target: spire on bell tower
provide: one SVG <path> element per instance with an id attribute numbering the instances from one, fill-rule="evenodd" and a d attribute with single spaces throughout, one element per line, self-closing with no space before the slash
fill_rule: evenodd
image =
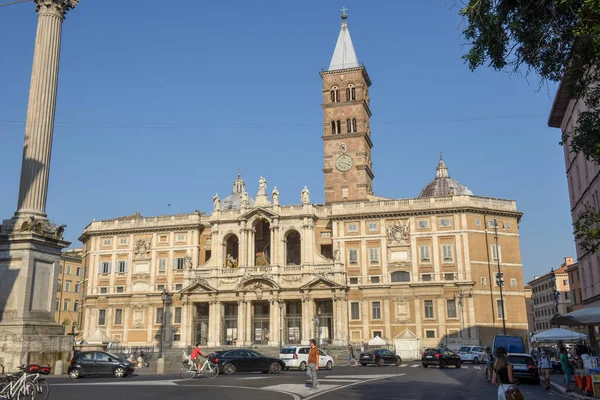
<path id="1" fill-rule="evenodd" d="M 341 9 L 342 13 L 342 24 L 336 45 L 329 67 L 329 71 L 342 69 L 359 67 L 359 63 L 352 42 L 347 24 L 347 16 L 346 11 L 348 10 L 344 7 Z"/>
<path id="2" fill-rule="evenodd" d="M 244 192 L 245 192 L 245 183 L 242 178 L 240 169 L 239 171 L 238 169 L 238 174 L 237 178 L 234 182 L 233 187 L 233 193 L 237 193 L 240 194 Z"/>

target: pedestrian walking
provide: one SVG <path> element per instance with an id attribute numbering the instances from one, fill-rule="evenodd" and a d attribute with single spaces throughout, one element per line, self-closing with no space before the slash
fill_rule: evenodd
<path id="1" fill-rule="evenodd" d="M 354 358 L 354 352 L 353 347 L 350 343 L 348 346 L 348 364 L 351 365 L 353 364 Z"/>
<path id="2" fill-rule="evenodd" d="M 319 356 L 319 350 L 316 344 L 315 339 L 310 339 L 309 344 L 310 348 L 308 358 L 307 375 L 311 377 L 311 382 L 312 384 L 311 389 L 317 389 L 319 385 L 318 383 L 317 376 Z"/>
<path id="3" fill-rule="evenodd" d="M 566 348 L 564 346 L 560 348 L 560 361 L 564 374 L 564 380 L 566 391 L 567 392 L 571 392 L 569 385 L 571 380 L 572 372 L 572 368 L 569 362 Z"/>
<path id="4" fill-rule="evenodd" d="M 544 380 L 545 387 L 546 391 L 551 389 L 550 376 L 552 369 L 552 365 L 549 357 L 547 353 L 540 348 L 538 348 L 538 366 L 540 373 Z"/>
<path id="5" fill-rule="evenodd" d="M 497 396 L 497 400 L 505 400 L 511 398 L 508 393 L 520 392 L 514 383 L 513 368 L 512 364 L 508 361 L 507 350 L 503 347 L 498 347 L 496 351 L 496 360 L 493 367 L 493 372 L 492 383 L 498 387 Z"/>

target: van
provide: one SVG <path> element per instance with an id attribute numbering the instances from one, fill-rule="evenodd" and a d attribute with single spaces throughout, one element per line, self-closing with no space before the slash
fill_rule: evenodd
<path id="1" fill-rule="evenodd" d="M 499 334 L 495 336 L 493 344 L 493 349 L 494 355 L 498 347 L 504 347 L 508 353 L 519 353 L 521 354 L 526 353 L 524 343 L 522 337 L 509 335 Z"/>

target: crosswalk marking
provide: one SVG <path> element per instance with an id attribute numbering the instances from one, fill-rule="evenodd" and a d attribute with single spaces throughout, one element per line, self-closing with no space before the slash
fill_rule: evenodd
<path id="1" fill-rule="evenodd" d="M 387 378 L 399 376 L 398 374 L 382 374 L 378 375 L 331 375 L 325 376 L 321 379 L 333 378 L 334 379 L 356 379 L 365 380 L 363 379 Z"/>
<path id="2" fill-rule="evenodd" d="M 475 366 L 472 368 L 479 370 L 482 368 L 479 366 Z"/>
<path id="3" fill-rule="evenodd" d="M 257 377 L 247 377 L 239 378 L 236 380 L 252 380 L 261 379 L 270 378 L 267 376 L 261 376 Z"/>
<path id="4" fill-rule="evenodd" d="M 407 364 L 404 364 L 400 365 L 400 367 L 406 367 L 409 365 Z"/>
<path id="5" fill-rule="evenodd" d="M 319 380 L 321 381 L 328 382 L 346 382 L 350 383 L 355 382 L 359 382 L 362 380 L 350 379 L 345 379 L 327 378 L 323 378 Z"/>
<path id="6" fill-rule="evenodd" d="M 414 364 L 410 367 L 415 368 L 416 368 L 420 366 L 419 364 Z"/>
<path id="7" fill-rule="evenodd" d="M 316 389 L 310 389 L 309 385 L 303 384 L 280 384 L 260 388 L 262 389 L 275 391 L 282 392 L 291 393 L 305 397 L 319 392 L 333 389 L 339 387 L 340 385 L 319 384 L 319 387 Z"/>

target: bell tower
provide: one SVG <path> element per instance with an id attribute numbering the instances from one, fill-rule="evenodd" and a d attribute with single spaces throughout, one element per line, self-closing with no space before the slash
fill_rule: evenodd
<path id="1" fill-rule="evenodd" d="M 324 133 L 322 137 L 324 144 L 324 187 L 326 203 L 368 200 L 368 196 L 372 194 L 372 181 L 375 176 L 372 172 L 371 151 L 373 145 L 370 138 L 370 126 L 369 89 L 371 82 L 365 67 L 359 64 L 348 29 L 346 10 L 343 7 L 341 29 L 328 70 L 320 72 L 323 82 L 323 92 Z"/>

